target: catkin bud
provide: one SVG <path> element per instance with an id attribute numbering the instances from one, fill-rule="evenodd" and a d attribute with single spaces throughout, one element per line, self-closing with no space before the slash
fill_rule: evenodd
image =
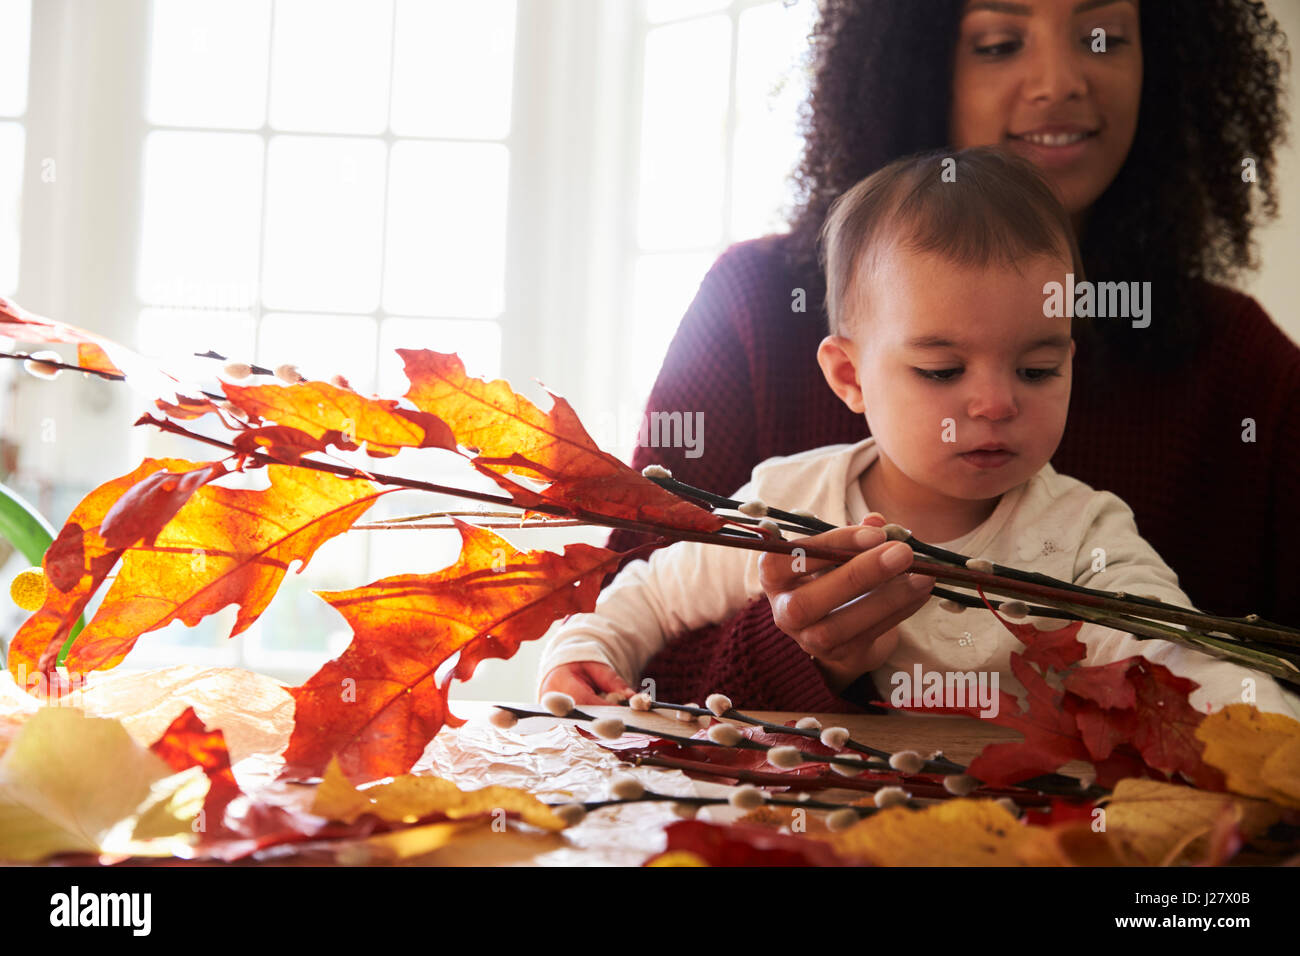
<path id="1" fill-rule="evenodd" d="M 735 746 L 743 737 L 740 731 L 733 724 L 725 723 L 717 723 L 708 728 L 708 739 L 717 744 L 728 747 Z"/>
<path id="2" fill-rule="evenodd" d="M 767 518 L 758 520 L 757 527 L 769 536 L 780 540 L 784 540 L 779 525 L 775 522 Z"/>
<path id="3" fill-rule="evenodd" d="M 732 702 L 730 698 L 723 694 L 715 693 L 710 695 L 706 698 L 705 707 L 716 716 L 721 717 L 732 708 Z"/>
<path id="4" fill-rule="evenodd" d="M 820 721 L 816 718 L 809 715 L 799 719 L 795 725 L 796 729 L 813 730 L 821 731 L 821 726 Z"/>
<path id="5" fill-rule="evenodd" d="M 833 749 L 842 749 L 850 736 L 849 732 L 846 728 L 840 727 L 831 727 L 823 729 L 820 735 L 820 740 L 822 744 Z"/>
<path id="6" fill-rule="evenodd" d="M 276 367 L 274 371 L 275 376 L 288 384 L 295 384 L 304 380 L 304 376 L 300 373 L 295 365 L 289 364 L 283 364 Z"/>
<path id="7" fill-rule="evenodd" d="M 644 477 L 651 478 L 657 478 L 672 479 L 672 473 L 666 468 L 657 464 L 652 464 L 644 467 L 641 472 Z"/>
<path id="8" fill-rule="evenodd" d="M 224 365 L 222 369 L 222 373 L 229 378 L 238 379 L 245 379 L 252 375 L 252 368 L 248 363 L 232 362 Z"/>
<path id="9" fill-rule="evenodd" d="M 893 523 L 888 523 L 882 526 L 888 540 L 907 541 L 911 536 L 910 530 L 900 525 Z"/>
<path id="10" fill-rule="evenodd" d="M 768 506 L 760 500 L 751 500 L 743 503 L 737 507 L 738 511 L 750 517 L 759 518 L 765 517 L 768 513 Z"/>
<path id="11" fill-rule="evenodd" d="M 951 613 L 958 614 L 964 612 L 967 608 L 962 604 L 950 599 L 944 598 L 939 601 L 939 607 Z"/>
<path id="12" fill-rule="evenodd" d="M 25 370 L 37 377 L 52 380 L 58 377 L 62 370 L 50 362 L 62 362 L 63 358 L 58 352 L 51 350 L 45 350 L 31 353 L 31 357 L 23 361 Z"/>
<path id="13" fill-rule="evenodd" d="M 914 774 L 920 772 L 925 762 L 917 752 L 908 750 L 894 753 L 889 760 L 890 767 L 906 774 Z"/>
<path id="14" fill-rule="evenodd" d="M 985 559 L 977 558 L 971 558 L 966 561 L 966 567 L 971 570 L 992 574 L 994 569 L 993 563 Z"/>
<path id="15" fill-rule="evenodd" d="M 499 708 L 495 708 L 489 715 L 489 722 L 499 729 L 509 729 L 515 726 L 518 721 L 517 715 L 510 711 Z"/>
<path id="16" fill-rule="evenodd" d="M 624 774 L 614 775 L 611 786 L 611 793 L 620 800 L 637 800 L 644 794 L 644 787 L 641 782 L 634 777 Z"/>
<path id="17" fill-rule="evenodd" d="M 631 710 L 642 712 L 647 712 L 651 710 L 653 701 L 649 694 L 642 692 L 634 695 L 628 699 L 628 705 Z"/>
<path id="18" fill-rule="evenodd" d="M 844 807 L 830 813 L 825 820 L 828 830 L 834 832 L 849 828 L 859 822 L 859 813 L 851 807 Z"/>
<path id="19" fill-rule="evenodd" d="M 995 801 L 998 805 L 1002 807 L 1013 816 L 1019 817 L 1021 812 L 1020 807 L 1010 797 L 1002 797 Z"/>
<path id="20" fill-rule="evenodd" d="M 880 789 L 874 794 L 874 801 L 877 807 L 883 809 L 892 805 L 904 804 L 911 798 L 911 794 L 900 787 L 894 786 L 888 786 Z"/>
<path id="21" fill-rule="evenodd" d="M 1004 616 L 1011 619 L 1022 619 L 1028 617 L 1029 613 L 1028 607 L 1024 602 L 1016 600 L 1002 602 L 999 607 L 999 612 Z"/>
<path id="22" fill-rule="evenodd" d="M 804 761 L 799 750 L 792 746 L 777 746 L 769 749 L 767 753 L 767 762 L 780 769 L 792 769 Z"/>
<path id="23" fill-rule="evenodd" d="M 789 512 L 791 514 L 806 518 L 815 519 L 818 517 L 810 511 L 805 509 L 794 509 Z"/>
<path id="24" fill-rule="evenodd" d="M 552 808 L 553 813 L 563 821 L 568 826 L 573 826 L 580 822 L 586 816 L 586 809 L 581 804 L 575 803 L 571 803 Z"/>
<path id="25" fill-rule="evenodd" d="M 738 809 L 746 811 L 753 810 L 765 802 L 764 793 L 753 786 L 742 786 L 731 793 L 728 798 L 729 804 Z"/>
<path id="26" fill-rule="evenodd" d="M 350 384 L 346 378 L 341 374 L 335 374 L 327 381 L 331 384 L 338 388 L 350 390 L 351 388 Z"/>
<path id="27" fill-rule="evenodd" d="M 544 694 L 541 700 L 542 707 L 556 717 L 565 717 L 573 710 L 575 705 L 572 697 L 567 693 L 552 691 Z"/>
<path id="28" fill-rule="evenodd" d="M 976 778 L 967 774 L 956 774 L 943 777 L 943 787 L 950 793 L 959 797 L 964 797 L 978 788 L 980 781 Z"/>
<path id="29" fill-rule="evenodd" d="M 596 720 L 592 724 L 592 728 L 596 735 L 605 739 L 616 739 L 622 736 L 625 730 L 624 722 L 615 716 Z"/>
<path id="30" fill-rule="evenodd" d="M 845 776 L 856 776 L 862 772 L 863 767 L 854 767 L 840 762 L 830 763 L 831 770 L 836 773 Z M 836 755 L 862 765 L 866 761 L 859 755 L 850 753 L 851 754 Z"/>
<path id="31" fill-rule="evenodd" d="M 675 710 L 673 713 L 675 718 L 679 721 L 685 723 L 691 723 L 695 721 L 696 715 L 686 710 Z M 693 708 L 698 708 L 699 704 L 692 702 L 686 706 Z"/>

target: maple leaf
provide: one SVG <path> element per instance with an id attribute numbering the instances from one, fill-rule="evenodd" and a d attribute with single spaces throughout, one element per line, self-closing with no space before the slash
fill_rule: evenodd
<path id="1" fill-rule="evenodd" d="M 726 521 L 662 488 L 599 447 L 591 440 L 568 401 L 551 391 L 553 409 L 544 413 L 501 379 L 489 383 L 466 375 L 460 358 L 454 353 L 399 349 L 411 386 L 405 395 L 414 405 L 446 422 L 462 445 L 476 449 L 475 468 L 499 476 L 498 484 L 512 493 L 521 486 L 503 477 L 509 471 L 550 484 L 543 492 L 522 491 L 515 502 L 525 504 L 541 500 L 558 506 L 685 529 L 709 532 L 725 527 Z"/>
<path id="2" fill-rule="evenodd" d="M 403 574 L 348 591 L 316 592 L 340 612 L 354 629 L 350 647 L 301 686 L 290 690 L 296 700 L 295 723 L 282 776 L 319 776 L 334 755 L 348 778 L 358 782 L 407 772 L 442 725 L 463 725 L 447 708 L 446 685 L 453 678 L 469 680 L 478 662 L 489 657 L 510 658 L 522 642 L 542 636 L 557 617 L 593 610 L 603 577 L 626 555 L 582 544 L 568 545 L 562 555 L 546 551 L 517 552 L 502 536 L 452 518 L 463 539 L 458 563 L 433 574 Z M 437 682 L 437 670 L 459 651 L 459 659 L 441 687 Z"/>
<path id="3" fill-rule="evenodd" d="M 49 673 L 76 617 L 120 558 L 119 572 L 99 608 L 67 654 L 66 667 L 79 672 L 111 668 L 120 662 L 141 635 L 180 620 L 190 626 L 231 603 L 241 604 L 230 636 L 241 633 L 264 611 L 293 560 L 301 560 L 300 573 L 320 545 L 350 527 L 384 491 L 363 480 L 276 465 L 268 467 L 268 490 L 233 489 L 201 483 L 204 468 L 186 460 L 146 460 L 131 474 L 101 485 L 79 504 L 44 557 L 45 572 L 52 585 L 43 606 L 28 619 L 12 641 L 9 667 L 15 675 L 34 668 Z M 114 505 L 143 481 L 147 485 L 114 515 L 115 544 L 140 533 L 156 535 L 153 541 L 128 548 L 110 547 L 102 527 Z M 191 492 L 172 519 L 158 530 L 149 509 L 170 506 L 186 491 Z M 160 469 L 181 477 L 173 489 L 151 476 Z"/>
<path id="4" fill-rule="evenodd" d="M 239 386 L 223 382 L 223 390 L 233 404 L 251 417 L 273 422 L 285 429 L 292 429 L 308 436 L 322 447 L 331 444 L 344 450 L 355 450 L 363 440 L 371 457 L 391 457 L 404 448 L 441 448 L 458 453 L 456 438 L 445 422 L 429 412 L 401 408 L 396 401 L 365 397 L 354 391 L 320 381 L 308 381 L 292 385 Z"/>

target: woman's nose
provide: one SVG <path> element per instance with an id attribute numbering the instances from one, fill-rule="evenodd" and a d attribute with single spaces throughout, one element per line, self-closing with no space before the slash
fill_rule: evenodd
<path id="1" fill-rule="evenodd" d="M 1074 41 L 1067 37 L 1037 44 L 1022 61 L 1026 71 L 1023 81 L 1023 92 L 1026 98 L 1034 101 L 1043 100 L 1050 103 L 1083 96 L 1087 91 L 1087 82 L 1078 52 L 1071 45 Z"/>

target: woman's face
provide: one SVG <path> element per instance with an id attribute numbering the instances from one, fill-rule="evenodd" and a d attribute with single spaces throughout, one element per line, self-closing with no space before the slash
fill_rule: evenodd
<path id="1" fill-rule="evenodd" d="M 1131 147 L 1137 126 L 1143 69 L 1137 0 L 968 0 L 964 8 L 954 60 L 954 85 L 949 137 L 954 148 L 999 144 L 1033 161 L 1054 186 L 1076 223 L 1115 178 Z"/>

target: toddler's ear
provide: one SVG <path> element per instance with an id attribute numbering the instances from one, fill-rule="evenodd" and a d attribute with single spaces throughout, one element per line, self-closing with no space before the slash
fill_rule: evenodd
<path id="1" fill-rule="evenodd" d="M 818 363 L 829 386 L 851 411 L 860 414 L 866 413 L 856 365 L 856 351 L 853 341 L 844 336 L 832 335 L 824 338 L 819 345 L 817 355 Z"/>

